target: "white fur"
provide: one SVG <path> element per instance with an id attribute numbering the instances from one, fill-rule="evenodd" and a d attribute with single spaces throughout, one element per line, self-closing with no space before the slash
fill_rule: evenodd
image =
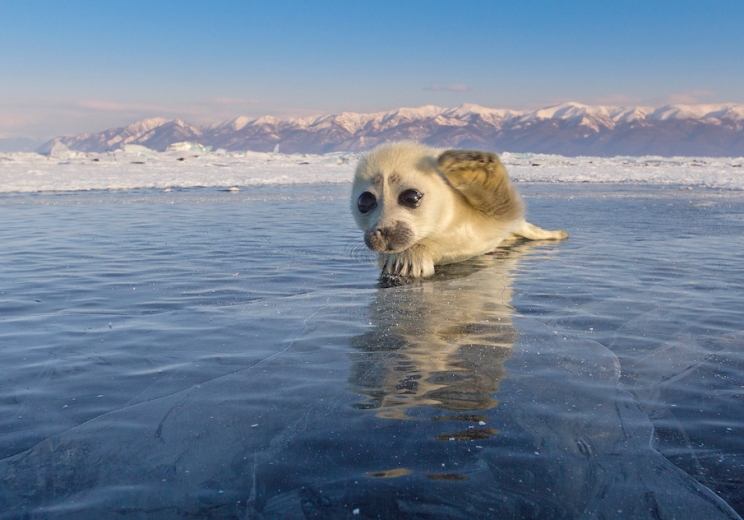
<path id="1" fill-rule="evenodd" d="M 400 250 L 378 252 L 378 263 L 385 273 L 403 276 L 422 277 L 434 275 L 434 266 L 458 262 L 492 251 L 506 238 L 514 233 L 527 238 L 565 238 L 565 232 L 555 232 L 542 230 L 524 222 L 521 200 L 514 187 L 506 180 L 514 206 L 505 217 L 490 216 L 469 203 L 463 194 L 452 186 L 445 174 L 437 168 L 437 158 L 442 151 L 430 148 L 414 142 L 406 141 L 380 146 L 364 155 L 357 166 L 351 196 L 351 210 L 357 225 L 366 232 L 403 224 L 413 232 L 413 240 Z M 398 203 L 400 193 L 413 188 L 423 194 L 419 207 L 410 208 Z M 371 192 L 377 199 L 377 207 L 364 215 L 358 210 L 357 201 L 363 192 Z"/>

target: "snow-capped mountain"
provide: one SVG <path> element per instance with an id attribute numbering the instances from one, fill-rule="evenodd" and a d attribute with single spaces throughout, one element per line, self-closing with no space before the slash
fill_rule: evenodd
<path id="1" fill-rule="evenodd" d="M 454 147 L 516 152 L 552 153 L 568 156 L 660 155 L 665 156 L 744 156 L 744 105 L 729 104 L 713 105 L 670 105 L 658 108 L 638 107 L 588 106 L 573 102 L 531 111 L 493 109 L 467 103 L 451 109 L 429 106 L 369 114 L 347 113 L 290 119 L 279 119 L 268 115 L 255 119 L 242 116 L 220 123 L 198 127 L 180 120 L 146 119 L 122 128 L 110 129 L 101 133 L 55 138 L 40 149 L 43 154 L 59 142 L 74 150 L 96 152 L 117 149 L 126 144 L 139 144 L 155 150 L 163 150 L 173 142 L 196 141 L 203 145 L 234 151 L 271 151 L 277 148 L 286 153 L 318 153 L 365 150 L 384 142 L 405 139 L 415 139 L 437 147 Z"/>

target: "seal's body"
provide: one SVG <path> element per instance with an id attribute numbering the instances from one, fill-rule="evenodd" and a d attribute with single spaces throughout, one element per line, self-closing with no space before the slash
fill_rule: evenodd
<path id="1" fill-rule="evenodd" d="M 400 142 L 380 146 L 364 155 L 357 166 L 352 190 L 351 207 L 356 223 L 364 232 L 365 245 L 378 254 L 378 263 L 385 273 L 398 276 L 424 277 L 434 275 L 434 266 L 458 262 L 492 251 L 505 239 L 513 235 L 531 239 L 563 239 L 569 235 L 564 231 L 545 231 L 524 221 L 524 205 L 496 154 L 486 152 L 457 150 L 438 151 L 413 142 Z"/>

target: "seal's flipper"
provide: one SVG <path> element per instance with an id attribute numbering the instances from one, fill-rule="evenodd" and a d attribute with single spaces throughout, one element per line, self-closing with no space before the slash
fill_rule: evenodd
<path id="1" fill-rule="evenodd" d="M 489 216 L 507 220 L 521 218 L 523 214 L 523 205 L 517 192 L 512 186 L 505 168 L 496 154 L 487 152 L 463 150 L 447 150 L 440 155 L 437 160 L 437 165 L 453 188 L 460 192 L 473 207 L 483 212 Z"/>
<path id="2" fill-rule="evenodd" d="M 563 230 L 545 230 L 524 221 L 519 229 L 513 232 L 514 235 L 532 240 L 559 240 L 568 238 L 568 233 Z"/>

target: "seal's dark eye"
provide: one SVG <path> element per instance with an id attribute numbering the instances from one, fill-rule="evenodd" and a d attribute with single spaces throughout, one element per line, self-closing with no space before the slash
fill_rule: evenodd
<path id="1" fill-rule="evenodd" d="M 357 202 L 359 211 L 362 213 L 366 213 L 374 209 L 377 205 L 377 200 L 374 194 L 367 192 L 363 192 L 360 196 Z"/>
<path id="2" fill-rule="evenodd" d="M 423 195 L 416 190 L 410 189 L 400 193 L 399 200 L 401 204 L 413 208 L 418 207 Z"/>

